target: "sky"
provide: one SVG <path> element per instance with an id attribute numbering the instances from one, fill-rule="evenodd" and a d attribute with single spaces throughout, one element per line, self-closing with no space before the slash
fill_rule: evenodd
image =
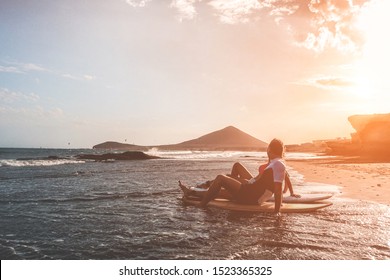
<path id="1" fill-rule="evenodd" d="M 390 113 L 390 72 L 387 68 L 390 63 L 390 40 L 388 36 L 390 1 L 381 0 L 122 0 L 0 0 L 0 147 L 88 148 L 105 141 L 116 141 L 129 144 L 148 145 L 174 144 L 195 138 L 219 129 L 232 125 L 267 143 L 276 136 L 288 144 L 298 144 L 318 139 L 349 138 L 353 130 L 347 118 L 356 114 Z"/>

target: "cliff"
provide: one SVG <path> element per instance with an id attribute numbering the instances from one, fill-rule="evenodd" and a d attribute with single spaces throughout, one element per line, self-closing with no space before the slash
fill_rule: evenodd
<path id="1" fill-rule="evenodd" d="M 338 154 L 356 155 L 373 158 L 382 159 L 390 159 L 390 114 L 375 114 L 371 115 L 354 115 L 349 117 L 348 119 L 352 126 L 357 131 L 352 134 L 351 140 L 342 142 L 327 142 L 328 146 L 331 148 L 333 153 Z"/>

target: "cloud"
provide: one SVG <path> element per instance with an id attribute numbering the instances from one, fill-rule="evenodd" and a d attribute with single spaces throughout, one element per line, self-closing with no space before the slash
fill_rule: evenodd
<path id="1" fill-rule="evenodd" d="M 5 66 L 1 66 L 0 64 L 0 72 L 14 73 L 23 74 L 29 72 L 35 71 L 39 71 L 41 72 L 45 71 L 49 72 L 49 70 L 43 67 L 36 64 L 30 63 L 18 63 L 12 62 L 14 63 L 6 63 L 9 65 Z"/>
<path id="2" fill-rule="evenodd" d="M 83 78 L 88 81 L 91 81 L 96 79 L 96 76 L 88 75 L 84 75 Z"/>
<path id="3" fill-rule="evenodd" d="M 272 16 L 278 17 L 282 17 L 288 16 L 293 14 L 299 9 L 299 5 L 295 4 L 296 5 L 277 6 L 271 6 L 271 9 L 269 13 Z"/>
<path id="4" fill-rule="evenodd" d="M 342 78 L 333 77 L 330 77 L 326 78 L 322 78 L 315 80 L 315 83 L 321 86 L 330 87 L 348 87 L 353 85 L 353 82 L 349 80 Z"/>
<path id="5" fill-rule="evenodd" d="M 249 21 L 251 16 L 256 10 L 260 10 L 263 6 L 256 0 L 214 0 L 207 3 L 211 6 L 217 11 L 217 14 L 221 22 L 228 24 L 244 23 Z"/>
<path id="6" fill-rule="evenodd" d="M 234 24 L 245 23 L 258 20 L 265 17 L 273 18 L 276 24 L 285 24 L 286 29 L 288 30 L 295 40 L 294 45 L 308 49 L 318 53 L 322 52 L 328 49 L 335 49 L 342 52 L 351 53 L 359 52 L 362 44 L 362 37 L 356 27 L 354 26 L 355 20 L 367 3 L 375 0 L 259 0 L 172 0 L 169 7 L 178 11 L 177 17 L 179 21 L 195 19 L 201 11 L 208 11 L 209 9 L 198 10 L 195 6 L 198 2 L 213 8 L 215 15 L 221 23 L 228 24 Z M 126 0 L 126 3 L 135 8 L 144 7 L 153 0 Z"/>
<path id="7" fill-rule="evenodd" d="M 86 74 L 82 76 L 77 76 L 70 74 L 66 73 L 68 74 L 62 74 L 62 77 L 65 78 L 77 81 L 89 81 L 96 80 L 96 76 Z"/>
<path id="8" fill-rule="evenodd" d="M 366 3 L 370 2 L 370 0 L 353 1 L 349 0 L 311 0 L 308 6 L 310 13 L 310 21 L 312 30 L 308 32 L 306 38 L 301 45 L 317 52 L 321 52 L 328 48 L 332 48 L 346 52 L 354 52 L 359 50 L 360 46 L 360 37 L 355 35 L 357 31 L 354 27 L 354 23 L 356 18 L 359 14 Z"/>
<path id="9" fill-rule="evenodd" d="M 0 72 L 11 73 L 21 74 L 25 74 L 31 72 L 46 72 L 69 79 L 77 81 L 91 81 L 96 80 L 96 76 L 88 74 L 85 74 L 81 76 L 77 76 L 72 74 L 67 73 L 63 74 L 57 71 L 53 71 L 42 66 L 36 64 L 30 63 L 11 62 L 6 64 L 9 64 L 5 66 L 0 65 Z M 36 83 L 39 84 L 40 80 L 36 78 L 35 79 Z M 3 96 L 5 91 L 3 88 Z"/>
<path id="10" fill-rule="evenodd" d="M 212 8 L 213 13 L 221 23 L 228 24 L 240 24 L 259 20 L 265 17 L 273 18 L 276 24 L 280 25 L 285 24 L 285 27 L 290 33 L 295 40 L 294 45 L 319 53 L 329 49 L 335 49 L 342 52 L 351 53 L 359 52 L 362 44 L 362 37 L 357 29 L 354 25 L 356 17 L 361 13 L 361 10 L 365 8 L 366 4 L 375 0 L 258 0 L 172 0 L 169 7 L 178 11 L 177 17 L 179 21 L 195 19 L 201 12 L 209 11 L 210 9 L 201 9 L 206 5 Z M 133 7 L 144 7 L 152 0 L 126 0 L 126 3 Z M 197 9 L 196 4 L 204 4 Z"/>
<path id="11" fill-rule="evenodd" d="M 195 18 L 197 14 L 197 12 L 194 5 L 196 2 L 200 2 L 202 0 L 173 0 L 170 5 L 171 8 L 173 8 L 177 9 L 178 13 L 179 13 L 177 17 L 179 21 L 187 20 L 191 20 Z"/>
<path id="12" fill-rule="evenodd" d="M 0 99 L 1 103 L 8 103 L 23 102 L 27 102 L 32 103 L 36 102 L 41 98 L 36 94 L 34 93 L 26 94 L 19 92 L 12 91 L 8 89 L 4 88 L 0 88 Z"/>
<path id="13" fill-rule="evenodd" d="M 75 80 L 80 80 L 80 78 L 70 74 L 63 74 L 62 77 L 65 78 Z"/>
<path id="14" fill-rule="evenodd" d="M 13 73 L 24 73 L 24 72 L 17 68 L 18 67 L 10 66 L 1 66 L 0 64 L 0 72 Z"/>
<path id="15" fill-rule="evenodd" d="M 327 76 L 323 76 L 325 77 L 318 77 L 298 82 L 295 84 L 303 85 L 307 85 L 319 88 L 330 90 L 335 90 L 342 89 L 356 85 L 354 83 L 354 82 L 348 79 L 341 77 Z"/>
<path id="16" fill-rule="evenodd" d="M 204 3 L 213 9 L 215 15 L 221 23 L 228 24 L 234 24 L 245 23 L 258 20 L 265 17 L 273 18 L 276 24 L 285 24 L 286 29 L 290 32 L 295 40 L 295 45 L 301 47 L 317 52 L 322 52 L 327 49 L 331 48 L 345 52 L 357 52 L 362 42 L 357 29 L 354 25 L 356 18 L 367 3 L 374 0 L 361 0 L 357 1 L 347 0 L 265 0 L 261 1 L 255 0 L 211 0 L 207 1 L 195 0 L 172 0 L 170 7 L 178 10 L 178 19 L 181 21 L 194 19 L 200 13 L 195 7 L 195 3 Z M 202 9 L 202 11 L 208 11 L 208 9 Z"/>
<path id="17" fill-rule="evenodd" d="M 147 3 L 151 1 L 152 0 L 126 0 L 126 3 L 135 8 L 141 7 L 145 7 Z"/>
<path id="18" fill-rule="evenodd" d="M 204 1 L 208 5 L 212 7 L 216 13 L 216 15 L 222 23 L 230 24 L 234 24 L 242 22 L 248 22 L 250 19 L 250 15 L 257 9 L 261 8 L 260 3 L 256 0 L 212 0 L 210 1 Z M 197 16 L 198 12 L 195 7 L 195 4 L 202 2 L 202 0 L 172 0 L 170 7 L 177 9 L 179 15 L 177 16 L 180 21 L 187 20 L 192 20 Z"/>
<path id="19" fill-rule="evenodd" d="M 296 45 L 312 50 L 318 53 L 322 52 L 329 48 L 333 48 L 345 52 L 350 52 L 352 53 L 356 51 L 360 48 L 358 44 L 350 37 L 339 30 L 332 32 L 329 28 L 325 27 L 319 27 L 316 32 L 309 32 L 305 40 L 301 42 L 297 42 Z"/>
<path id="20" fill-rule="evenodd" d="M 243 23 L 253 20 L 257 20 L 262 17 L 269 16 L 277 22 L 297 12 L 301 5 L 306 5 L 303 3 L 308 1 L 288 0 L 265 0 L 261 1 L 253 0 L 213 0 L 208 3 L 216 10 L 221 22 L 230 24 Z"/>
<path id="21" fill-rule="evenodd" d="M 309 10 L 313 13 L 318 15 L 317 20 L 325 23 L 328 22 L 337 22 L 344 19 L 345 17 L 350 15 L 354 10 L 355 7 L 352 0 L 311 0 L 309 4 L 308 3 Z"/>
<path id="22" fill-rule="evenodd" d="M 41 66 L 31 63 L 26 63 L 22 64 L 19 64 L 20 67 L 24 70 L 28 72 L 31 71 L 49 71 L 49 70 Z"/>

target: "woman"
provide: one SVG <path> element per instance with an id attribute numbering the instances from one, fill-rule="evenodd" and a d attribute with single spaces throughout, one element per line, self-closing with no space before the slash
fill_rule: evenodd
<path id="1" fill-rule="evenodd" d="M 222 187 L 230 194 L 231 198 L 239 203 L 246 204 L 261 204 L 271 198 L 274 193 L 275 197 L 275 213 L 279 214 L 282 200 L 282 186 L 286 176 L 286 167 L 282 159 L 284 151 L 284 146 L 281 140 L 277 139 L 273 139 L 268 146 L 267 153 L 269 160 L 269 162 L 263 173 L 255 178 L 250 179 L 251 175 L 244 172 L 237 167 L 237 173 L 232 172 L 231 176 L 223 175 L 218 175 L 212 182 L 209 188 L 203 197 L 199 205 L 203 207 L 207 205 L 212 200 L 218 196 L 221 191 Z M 186 195 L 186 192 L 183 188 L 184 186 L 180 184 Z"/>
<path id="2" fill-rule="evenodd" d="M 270 162 L 260 165 L 258 170 L 259 172 L 257 176 L 253 176 L 250 172 L 245 166 L 238 162 L 233 165 L 231 173 L 226 176 L 234 178 L 238 180 L 242 183 L 251 183 L 255 182 L 255 180 L 260 178 L 264 171 L 270 163 Z M 203 198 L 207 190 L 210 186 L 213 181 L 206 181 L 205 183 L 199 184 L 194 188 L 188 187 L 184 185 L 179 180 L 179 186 L 183 191 L 185 196 L 191 196 L 201 198 Z M 293 188 L 288 172 L 286 170 L 285 175 L 285 186 L 282 193 L 286 193 L 289 189 L 290 196 L 300 198 L 302 195 L 295 194 Z M 218 198 L 232 199 L 229 193 L 222 188 L 218 196 Z"/>

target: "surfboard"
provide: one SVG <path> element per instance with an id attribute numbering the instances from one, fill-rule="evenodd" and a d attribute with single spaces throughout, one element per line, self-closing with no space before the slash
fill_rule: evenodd
<path id="1" fill-rule="evenodd" d="M 334 195 L 333 194 L 325 193 L 314 193 L 310 194 L 300 194 L 301 196 L 300 198 L 289 196 L 290 195 L 283 196 L 283 203 L 310 203 L 325 200 L 330 198 Z M 207 190 L 208 189 L 200 188 L 194 188 L 194 187 L 190 189 L 199 192 L 206 192 Z M 274 202 L 274 196 L 267 201 L 271 202 Z"/>
<path id="2" fill-rule="evenodd" d="M 216 199 L 209 202 L 207 206 L 210 207 L 214 207 L 223 209 L 236 211 L 257 212 L 274 212 L 274 203 L 267 202 L 261 205 L 251 205 L 239 204 L 233 201 L 222 199 Z M 285 213 L 299 213 L 312 212 L 332 205 L 332 203 L 304 203 L 306 204 L 300 203 L 286 203 L 281 206 L 280 212 Z M 190 205 L 199 206 L 199 201 L 190 199 L 183 197 L 182 199 L 185 203 Z"/>
<path id="3" fill-rule="evenodd" d="M 334 195 L 332 194 L 326 194 L 319 193 L 315 194 L 299 194 L 302 196 L 299 198 L 291 196 L 283 196 L 283 203 L 310 203 L 325 200 L 330 198 Z M 274 202 L 274 196 L 267 201 L 271 202 Z"/>

